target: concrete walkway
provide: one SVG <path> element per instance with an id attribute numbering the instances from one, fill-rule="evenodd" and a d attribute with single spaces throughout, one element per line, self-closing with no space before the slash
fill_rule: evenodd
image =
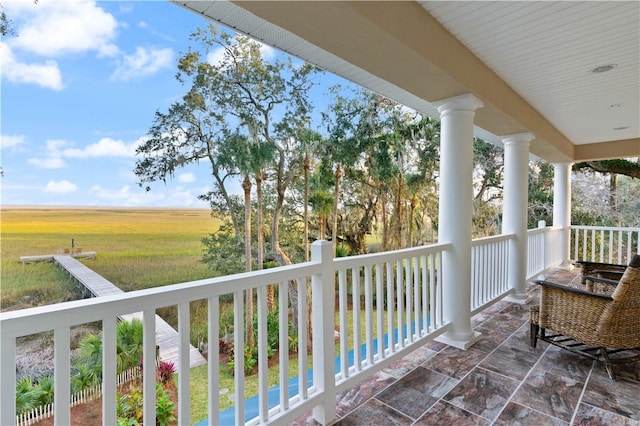
<path id="1" fill-rule="evenodd" d="M 63 268 L 83 286 L 92 296 L 96 297 L 124 293 L 121 289 L 74 258 L 67 255 L 54 255 L 53 260 Z M 169 324 L 156 314 L 156 343 L 160 348 L 160 360 L 165 361 L 178 362 L 179 335 Z M 206 360 L 195 347 L 190 346 L 190 366 L 195 367 L 206 363 Z M 142 312 L 132 313 L 133 314 L 123 315 L 121 318 L 129 321 L 135 317 L 142 321 Z"/>

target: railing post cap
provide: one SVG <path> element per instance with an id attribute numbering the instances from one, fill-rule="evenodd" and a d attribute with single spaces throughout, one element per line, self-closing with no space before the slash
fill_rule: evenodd
<path id="1" fill-rule="evenodd" d="M 334 258 L 333 257 L 333 248 L 332 243 L 326 240 L 315 240 L 311 245 L 311 259 L 315 261 L 320 261 Z"/>

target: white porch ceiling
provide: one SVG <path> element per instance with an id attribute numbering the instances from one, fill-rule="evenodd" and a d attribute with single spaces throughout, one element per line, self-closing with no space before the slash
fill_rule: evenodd
<path id="1" fill-rule="evenodd" d="M 569 161 L 640 156 L 640 1 L 500 1 L 342 2 L 288 1 L 196 1 L 174 2 L 180 5 L 294 55 L 424 113 L 437 117 L 433 102 L 469 92 L 482 99 L 486 106 L 476 112 L 477 135 L 498 144 L 502 136 L 522 132 L 532 132 L 536 137 L 531 146 L 532 153 L 548 161 Z M 615 68 L 605 73 L 592 73 L 592 68 L 615 63 Z"/>

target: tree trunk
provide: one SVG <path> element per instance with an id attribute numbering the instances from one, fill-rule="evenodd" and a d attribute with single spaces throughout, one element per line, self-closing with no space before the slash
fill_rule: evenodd
<path id="1" fill-rule="evenodd" d="M 408 233 L 408 245 L 409 247 L 413 247 L 414 243 L 413 238 L 413 224 L 416 206 L 417 204 L 417 195 L 414 193 L 412 196 L 410 204 L 409 216 Z"/>
<path id="2" fill-rule="evenodd" d="M 609 178 L 609 200 L 611 211 L 615 213 L 617 210 L 617 187 L 618 175 L 614 173 L 610 173 Z"/>
<path id="3" fill-rule="evenodd" d="M 273 258 L 280 266 L 291 265 L 291 260 L 281 248 L 279 242 L 279 219 L 281 215 L 285 196 L 286 180 L 284 170 L 284 158 L 281 156 L 278 167 L 278 174 L 276 186 L 277 194 L 277 198 L 272 220 L 271 231 L 271 250 Z M 297 316 L 298 314 L 298 295 L 296 283 L 293 281 L 289 283 L 288 290 L 292 314 L 294 321 L 292 322 L 294 331 L 298 330 Z"/>
<path id="4" fill-rule="evenodd" d="M 319 236 L 318 238 L 322 240 L 326 239 L 325 224 L 325 218 L 323 214 L 322 213 L 318 213 L 318 218 Z"/>
<path id="5" fill-rule="evenodd" d="M 255 181 L 256 179 L 257 207 L 257 269 L 263 269 L 264 265 L 264 239 L 263 224 L 262 189 L 263 175 L 261 172 L 256 174 Z M 273 312 L 276 306 L 275 299 L 275 285 L 267 285 L 267 307 L 269 312 Z"/>
<path id="6" fill-rule="evenodd" d="M 244 240 L 245 250 L 245 267 L 247 272 L 251 271 L 252 267 L 251 240 L 251 189 L 252 185 L 248 176 L 246 176 L 242 183 L 244 193 L 245 211 L 245 236 Z M 246 339 L 248 347 L 253 347 L 255 344 L 254 340 L 253 325 L 254 308 L 253 305 L 253 290 L 249 288 L 246 292 L 246 308 L 247 312 L 246 319 Z"/>
<path id="7" fill-rule="evenodd" d="M 399 175 L 397 181 L 397 185 L 394 203 L 394 217 L 393 244 L 392 249 L 400 249 L 402 245 L 402 215 L 403 217 L 402 208 L 402 187 L 403 181 L 401 175 Z"/>
<path id="8" fill-rule="evenodd" d="M 309 178 L 310 160 L 308 150 L 305 154 L 304 165 L 304 179 L 305 177 L 304 189 L 304 242 L 303 240 L 304 245 L 305 261 L 309 261 Z"/>
<path id="9" fill-rule="evenodd" d="M 337 247 L 338 237 L 338 207 L 340 191 L 340 182 L 342 175 L 342 169 L 339 163 L 336 168 L 335 176 L 334 203 L 334 212 L 333 221 L 332 236 L 333 254 L 335 257 Z"/>
<path id="10" fill-rule="evenodd" d="M 383 227 L 382 244 L 382 250 L 384 251 L 388 250 L 389 241 L 388 232 L 387 211 L 386 207 L 387 203 L 386 190 L 385 192 L 383 188 L 381 196 L 382 223 Z"/>
<path id="11" fill-rule="evenodd" d="M 305 186 L 304 191 L 304 241 L 305 261 L 310 261 L 309 238 L 308 232 L 309 228 L 309 211 L 308 207 L 309 201 L 309 178 L 310 160 L 308 151 L 305 153 L 304 168 Z M 312 330 L 312 315 L 311 292 L 310 282 L 307 282 L 306 286 L 307 290 L 307 334 L 308 338 L 307 343 L 307 350 L 311 352 L 312 348 L 313 337 Z"/>
<path id="12" fill-rule="evenodd" d="M 224 180 L 220 176 L 217 167 L 213 167 L 213 161 L 215 160 L 210 160 L 212 163 L 213 170 L 212 174 L 216 182 L 216 185 L 220 191 L 227 205 L 228 210 L 230 215 L 235 236 L 238 244 L 242 244 L 242 240 L 238 221 L 237 212 L 233 208 L 233 204 L 230 196 L 224 185 Z"/>

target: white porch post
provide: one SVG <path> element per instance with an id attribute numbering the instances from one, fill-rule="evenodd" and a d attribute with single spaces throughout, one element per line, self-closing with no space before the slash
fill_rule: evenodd
<path id="1" fill-rule="evenodd" d="M 559 226 L 563 227 L 562 234 L 560 241 L 560 251 L 562 259 L 561 267 L 570 268 L 570 245 L 571 205 L 571 167 L 572 163 L 568 162 L 554 163 L 554 188 L 553 211 L 553 226 Z"/>
<path id="2" fill-rule="evenodd" d="M 332 243 L 322 240 L 314 242 L 311 246 L 311 259 L 322 263 L 322 273 L 312 277 L 312 323 L 314 340 L 313 349 L 313 383 L 324 395 L 321 403 L 313 409 L 313 417 L 319 423 L 325 425 L 334 423 L 336 419 L 336 404 L 335 369 L 334 365 L 335 353 L 335 342 L 334 338 L 335 322 L 335 295 L 333 253 Z"/>
<path id="3" fill-rule="evenodd" d="M 531 133 L 521 133 L 503 137 L 504 151 L 504 180 L 503 211 L 502 234 L 515 234 L 515 239 L 510 241 L 509 252 L 508 284 L 513 291 L 506 299 L 512 302 L 526 304 L 531 300 L 526 291 L 527 233 L 528 178 L 528 159 L 530 142 L 535 138 Z"/>
<path id="4" fill-rule="evenodd" d="M 452 243 L 453 248 L 443 253 L 443 301 L 445 319 L 451 322 L 452 329 L 437 339 L 457 348 L 466 349 L 479 339 L 480 333 L 474 331 L 471 325 L 471 267 L 472 211 L 473 131 L 475 110 L 483 106 L 483 102 L 469 93 L 435 103 L 441 116 L 439 218 L 438 243 Z"/>

